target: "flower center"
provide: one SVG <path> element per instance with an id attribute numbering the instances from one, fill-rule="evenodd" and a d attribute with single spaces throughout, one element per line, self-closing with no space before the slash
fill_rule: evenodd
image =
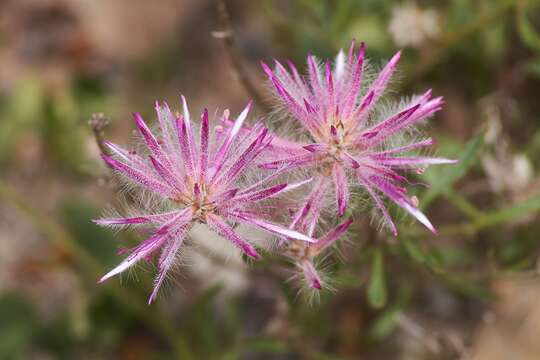
<path id="1" fill-rule="evenodd" d="M 203 223 L 207 222 L 206 221 L 206 216 L 208 213 L 215 212 L 216 208 L 215 202 L 209 199 L 209 195 L 206 184 L 193 183 L 193 187 L 192 194 L 180 194 L 172 200 L 183 205 L 191 207 L 193 215 L 193 219 Z"/>
<path id="2" fill-rule="evenodd" d="M 330 176 L 333 171 L 333 166 L 337 163 L 343 163 L 343 153 L 347 151 L 350 146 L 347 137 L 347 130 L 341 120 L 335 119 L 329 127 L 329 135 L 325 139 L 327 147 L 325 153 L 320 156 L 318 167 L 318 171 L 325 176 Z"/>
<path id="3" fill-rule="evenodd" d="M 201 222 L 206 222 L 206 214 L 210 212 L 214 212 L 216 209 L 215 203 L 209 200 L 209 196 L 207 189 L 206 184 L 201 184 L 195 183 L 193 186 L 193 194 L 191 204 L 193 211 L 194 218 L 198 219 Z"/>

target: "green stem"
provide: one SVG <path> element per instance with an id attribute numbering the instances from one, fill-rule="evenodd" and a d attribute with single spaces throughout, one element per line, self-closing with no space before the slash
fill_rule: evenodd
<path id="1" fill-rule="evenodd" d="M 482 230 L 520 217 L 540 210 L 540 194 L 536 194 L 528 199 L 511 206 L 478 216 L 476 219 L 469 223 L 448 225 L 439 228 L 439 234 L 443 236 L 473 236 Z M 414 228 L 408 235 L 417 237 L 418 236 L 423 236 L 424 232 Z"/>
<path id="2" fill-rule="evenodd" d="M 451 203 L 459 210 L 473 221 L 482 217 L 483 213 L 478 209 L 466 198 L 452 189 L 451 189 L 446 192 L 445 196 L 447 200 Z"/>

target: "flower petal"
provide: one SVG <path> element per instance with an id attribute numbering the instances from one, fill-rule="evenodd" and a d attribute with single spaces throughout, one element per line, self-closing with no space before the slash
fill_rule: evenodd
<path id="1" fill-rule="evenodd" d="M 244 240 L 236 233 L 232 227 L 228 225 L 226 221 L 221 217 L 211 213 L 209 213 L 206 218 L 208 226 L 214 230 L 215 232 L 224 237 L 230 241 L 236 246 L 241 249 L 244 253 L 255 260 L 259 260 L 260 256 L 257 252 L 254 247 Z"/>
<path id="2" fill-rule="evenodd" d="M 348 189 L 347 178 L 344 168 L 342 165 L 336 163 L 334 166 L 333 176 L 336 194 L 336 201 L 338 209 L 338 215 L 343 216 L 347 207 L 348 203 L 349 191 Z"/>

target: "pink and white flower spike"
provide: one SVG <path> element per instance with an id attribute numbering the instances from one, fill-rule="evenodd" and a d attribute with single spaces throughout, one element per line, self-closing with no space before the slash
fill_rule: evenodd
<path id="1" fill-rule="evenodd" d="M 350 216 L 338 225 L 319 237 L 317 243 L 310 243 L 298 241 L 294 239 L 289 239 L 285 245 L 284 253 L 294 261 L 298 269 L 301 270 L 302 275 L 308 288 L 315 290 L 320 290 L 328 286 L 317 271 L 314 263 L 316 259 L 346 233 L 353 221 Z M 324 194 L 331 183 L 328 178 L 320 176 L 313 183 L 311 192 L 304 202 L 298 207 L 294 213 L 293 218 L 289 227 L 313 237 L 315 232 L 319 227 L 319 222 L 324 204 Z"/>
<path id="2" fill-rule="evenodd" d="M 302 77 L 292 62 L 287 62 L 288 69 L 277 60 L 273 69 L 263 62 L 262 66 L 274 88 L 279 102 L 300 123 L 311 142 L 298 144 L 295 150 L 289 139 L 276 139 L 272 146 L 276 148 L 275 153 L 285 154 L 278 158 L 261 164 L 262 168 L 271 169 L 286 166 L 290 169 L 311 166 L 318 174 L 332 179 L 335 191 L 335 201 L 338 215 L 343 216 L 348 206 L 350 185 L 362 187 L 371 197 L 381 212 L 385 223 L 393 234 L 397 236 L 397 230 L 382 200 L 382 194 L 408 212 L 435 234 L 435 228 L 421 211 L 413 199 L 406 194 L 406 178 L 401 175 L 402 171 L 422 169 L 432 164 L 455 163 L 450 159 L 409 155 L 410 150 L 426 147 L 433 144 L 432 138 L 412 139 L 409 135 L 419 122 L 429 117 L 442 108 L 443 102 L 442 96 L 433 98 L 430 90 L 406 103 L 387 116 L 379 116 L 377 104 L 387 88 L 401 55 L 398 51 L 370 83 L 366 83 L 365 47 L 363 43 L 357 49 L 353 41 L 347 55 L 341 50 L 332 65 L 329 60 L 321 64 L 312 54 L 307 57 L 307 76 Z M 279 144 L 286 144 L 286 148 L 278 152 Z"/>
<path id="3" fill-rule="evenodd" d="M 184 98 L 182 96 L 183 114 L 173 114 L 167 104 L 155 103 L 159 124 L 157 131 L 152 132 L 139 114 L 134 114 L 134 119 L 146 149 L 145 154 L 129 151 L 111 143 L 106 143 L 112 156 L 103 155 L 104 161 L 132 184 L 155 196 L 166 211 L 153 211 L 132 217 L 105 218 L 94 222 L 106 226 L 145 226 L 152 234 L 139 245 L 129 250 L 129 255 L 116 267 L 102 277 L 100 283 L 123 272 L 140 261 L 159 253 L 158 266 L 159 271 L 149 303 L 154 300 L 186 237 L 194 224 L 203 223 L 237 247 L 246 255 L 254 259 L 259 259 L 260 255 L 250 242 L 240 237 L 234 229 L 233 223 L 241 223 L 259 228 L 282 237 L 308 242 L 314 241 L 310 236 L 274 223 L 267 218 L 264 201 L 305 184 L 308 180 L 297 183 L 269 183 L 276 177 L 272 175 L 251 184 L 239 180 L 247 172 L 256 168 L 254 161 L 271 143 L 272 137 L 266 128 L 259 124 L 247 131 L 240 131 L 252 104 L 247 106 L 226 131 L 211 128 L 207 109 L 201 116 L 200 125 L 193 123 Z M 197 136 L 194 127 L 199 127 Z M 223 115 L 228 117 L 228 111 Z"/>

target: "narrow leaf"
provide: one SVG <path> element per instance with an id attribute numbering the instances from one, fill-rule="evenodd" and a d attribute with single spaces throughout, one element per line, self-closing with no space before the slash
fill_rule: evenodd
<path id="1" fill-rule="evenodd" d="M 372 269 L 371 276 L 367 292 L 368 301 L 371 306 L 375 308 L 381 308 L 385 306 L 387 299 L 387 292 L 385 280 L 384 265 L 383 253 L 381 249 L 375 249 L 373 256 Z"/>

